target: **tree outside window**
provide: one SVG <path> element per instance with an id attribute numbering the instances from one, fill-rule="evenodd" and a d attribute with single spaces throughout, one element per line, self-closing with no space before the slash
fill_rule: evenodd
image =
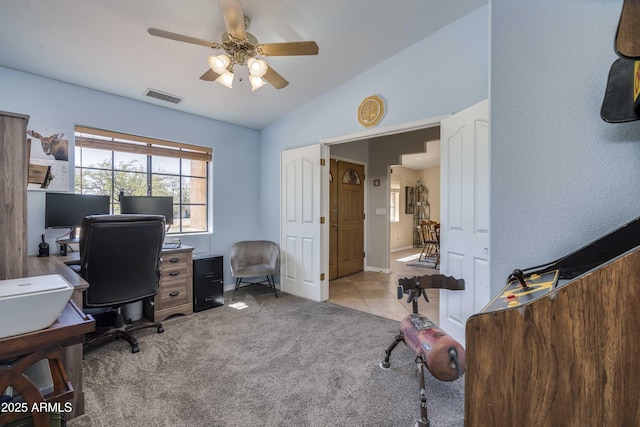
<path id="1" fill-rule="evenodd" d="M 174 223 L 170 229 L 170 233 L 181 233 L 202 232 L 208 230 L 208 161 L 195 158 L 180 158 L 184 154 L 180 149 L 165 149 L 160 140 L 157 145 L 113 138 L 106 139 L 102 136 L 76 132 L 75 171 L 75 192 L 86 194 L 102 194 L 111 196 L 112 211 L 115 215 L 120 213 L 118 198 L 120 194 L 138 196 L 172 196 L 174 201 Z M 152 154 L 155 152 L 167 152 L 167 156 Z M 142 154 L 131 152 L 141 150 L 149 152 Z M 127 151 L 118 151 L 120 145 Z M 178 143 L 169 143 L 173 145 L 182 146 Z"/>

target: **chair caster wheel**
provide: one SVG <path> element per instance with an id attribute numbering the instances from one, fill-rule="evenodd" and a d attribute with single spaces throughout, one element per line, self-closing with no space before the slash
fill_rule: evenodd
<path id="1" fill-rule="evenodd" d="M 390 363 L 381 362 L 379 365 L 380 368 L 385 369 L 389 369 L 390 367 Z"/>
<path id="2" fill-rule="evenodd" d="M 140 351 L 139 346 L 134 346 L 136 347 L 132 347 L 132 353 L 138 353 Z"/>
<path id="3" fill-rule="evenodd" d="M 157 330 L 157 333 L 162 333 L 164 332 L 164 328 L 163 327 L 159 327 Z"/>

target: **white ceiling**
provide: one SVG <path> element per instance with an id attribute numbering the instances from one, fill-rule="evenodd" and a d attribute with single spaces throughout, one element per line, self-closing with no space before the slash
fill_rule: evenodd
<path id="1" fill-rule="evenodd" d="M 440 143 L 439 139 L 434 141 L 428 141 L 426 151 L 425 153 L 409 154 L 402 155 L 402 162 L 401 166 L 407 168 L 415 170 L 421 170 L 441 165 L 440 164 Z"/>
<path id="2" fill-rule="evenodd" d="M 0 0 L 0 66 L 15 69 L 194 114 L 260 130 L 283 116 L 486 3 L 485 0 L 242 0 L 245 14 L 252 20 L 249 31 L 263 43 L 315 40 L 319 46 L 319 56 L 273 57 L 266 59 L 271 66 L 291 83 L 279 91 L 268 85 L 252 93 L 247 78 L 239 83 L 238 78 L 243 72 L 237 66 L 234 88 L 229 89 L 215 82 L 206 82 L 198 79 L 207 69 L 207 56 L 219 52 L 209 48 L 150 36 L 146 31 L 149 26 L 218 43 L 225 28 L 217 0 L 36 0 L 20 1 Z M 184 98 L 182 104 L 176 105 L 142 96 L 148 87 Z"/>

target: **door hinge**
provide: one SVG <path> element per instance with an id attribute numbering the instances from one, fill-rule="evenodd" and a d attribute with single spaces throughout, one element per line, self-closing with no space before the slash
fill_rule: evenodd
<path id="1" fill-rule="evenodd" d="M 321 273 L 320 278 L 321 281 L 324 281 L 325 279 L 325 274 L 323 273 Z"/>
<path id="2" fill-rule="evenodd" d="M 366 252 L 363 251 L 363 258 L 367 257 L 366 256 Z"/>
<path id="3" fill-rule="evenodd" d="M 322 216 L 320 218 L 320 224 L 324 224 L 325 222 L 325 218 L 326 217 Z"/>
<path id="4" fill-rule="evenodd" d="M 321 166 L 325 166 L 325 159 L 323 158 L 320 159 L 320 164 Z"/>
<path id="5" fill-rule="evenodd" d="M 366 215 L 367 214 L 363 213 L 363 220 L 366 219 Z"/>

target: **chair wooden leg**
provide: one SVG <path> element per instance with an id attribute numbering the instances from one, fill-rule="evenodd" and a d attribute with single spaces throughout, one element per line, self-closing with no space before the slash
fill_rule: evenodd
<path id="1" fill-rule="evenodd" d="M 420 253 L 418 261 L 422 261 L 423 257 L 426 259 L 427 258 L 426 249 L 427 251 L 427 246 L 426 242 L 423 246 L 421 253 Z"/>

